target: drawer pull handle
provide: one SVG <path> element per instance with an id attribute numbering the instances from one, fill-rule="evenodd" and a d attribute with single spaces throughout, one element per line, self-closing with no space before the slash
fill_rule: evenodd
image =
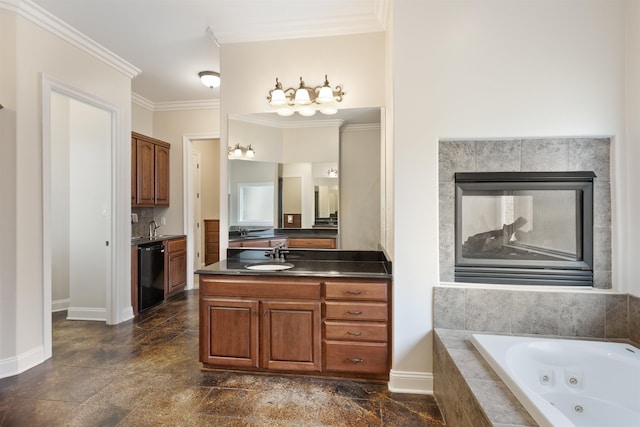
<path id="1" fill-rule="evenodd" d="M 355 364 L 364 362 L 364 359 L 360 358 L 348 358 L 346 359 Z"/>
<path id="2" fill-rule="evenodd" d="M 362 293 L 362 291 L 346 291 L 347 294 L 354 295 L 361 295 Z"/>
<path id="3" fill-rule="evenodd" d="M 351 336 L 360 336 L 363 334 L 360 332 L 355 332 L 347 331 L 347 334 Z"/>
<path id="4" fill-rule="evenodd" d="M 361 315 L 364 313 L 361 311 L 347 311 L 348 314 L 353 315 Z"/>

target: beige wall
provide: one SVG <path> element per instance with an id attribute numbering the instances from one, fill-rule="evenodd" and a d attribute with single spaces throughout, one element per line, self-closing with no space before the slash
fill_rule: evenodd
<path id="1" fill-rule="evenodd" d="M 0 195 L 3 204 L 0 228 L 5 245 L 0 257 L 1 267 L 0 329 L 2 333 L 0 351 L 0 376 L 14 369 L 25 369 L 50 356 L 44 329 L 44 313 L 50 310 L 51 288 L 42 283 L 45 272 L 42 256 L 44 251 L 42 161 L 42 77 L 43 73 L 77 90 L 102 100 L 118 108 L 120 113 L 117 131 L 116 156 L 119 161 L 115 181 L 118 196 L 114 207 L 117 217 L 125 217 L 129 196 L 129 174 L 124 169 L 129 157 L 130 107 L 130 76 L 84 52 L 48 32 L 25 17 L 6 10 L 0 6 L 0 35 L 2 54 L 0 97 L 5 108 L 0 111 L 2 118 L 2 184 Z M 120 288 L 114 289 L 117 307 L 112 307 L 120 316 L 130 304 L 130 293 L 125 292 L 129 275 L 129 264 L 123 256 L 112 261 L 118 266 L 115 281 Z M 128 222 L 116 219 L 116 250 L 125 254 L 130 246 Z"/>
<path id="2" fill-rule="evenodd" d="M 219 125 L 220 121 L 219 111 L 216 107 L 210 109 L 170 111 L 155 111 L 153 117 L 154 128 L 152 137 L 171 143 L 170 160 L 170 188 L 171 206 L 167 208 L 155 208 L 154 217 L 166 217 L 166 227 L 162 232 L 168 234 L 175 234 L 184 233 L 184 203 L 183 184 L 184 180 L 183 161 L 183 136 L 188 135 L 198 138 L 198 134 L 204 137 L 218 135 L 220 131 Z"/>
<path id="3" fill-rule="evenodd" d="M 348 130 L 341 132 L 340 141 L 340 165 L 339 169 L 340 189 L 340 241 L 342 249 L 358 249 L 377 250 L 381 241 L 380 228 L 381 175 L 380 170 L 381 155 L 380 146 L 380 128 Z"/>
<path id="4" fill-rule="evenodd" d="M 219 139 L 205 139 L 203 140 L 197 140 L 193 142 L 193 148 L 201 153 L 201 207 L 203 219 L 219 219 L 219 196 L 220 190 L 219 167 L 220 158 Z"/>

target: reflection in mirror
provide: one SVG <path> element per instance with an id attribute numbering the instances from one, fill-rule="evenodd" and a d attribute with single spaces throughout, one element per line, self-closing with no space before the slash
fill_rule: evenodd
<path id="1" fill-rule="evenodd" d="M 339 247 L 343 249 L 378 249 L 384 227 L 381 223 L 381 149 L 380 108 L 364 109 L 340 110 L 335 116 L 305 117 L 298 116 L 282 117 L 274 113 L 267 113 L 230 116 L 228 122 L 228 144 L 233 147 L 237 144 L 243 147 L 251 145 L 255 152 L 255 158 L 235 157 L 232 149 L 229 158 L 229 230 L 240 227 L 247 229 L 265 227 L 305 230 L 330 229 L 339 230 Z M 242 200 L 243 210 L 247 203 L 260 211 L 240 212 L 240 184 L 253 188 L 246 194 L 259 200 Z M 258 183 L 266 187 L 269 182 L 274 190 L 272 197 L 255 188 Z"/>

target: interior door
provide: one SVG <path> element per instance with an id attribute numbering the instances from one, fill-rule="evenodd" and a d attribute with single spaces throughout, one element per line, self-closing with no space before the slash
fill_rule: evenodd
<path id="1" fill-rule="evenodd" d="M 202 260 L 204 256 L 204 252 L 202 246 L 202 236 L 203 232 L 202 217 L 201 184 L 201 171 L 200 167 L 201 163 L 201 153 L 196 150 L 192 150 L 192 167 L 194 195 L 194 210 L 193 233 L 194 237 L 193 241 L 194 264 L 193 268 L 196 270 L 200 269 L 203 265 Z"/>

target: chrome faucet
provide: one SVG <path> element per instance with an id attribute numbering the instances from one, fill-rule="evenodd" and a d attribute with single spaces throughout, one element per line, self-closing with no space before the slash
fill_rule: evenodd
<path id="1" fill-rule="evenodd" d="M 285 254 L 289 253 L 289 251 L 282 249 L 286 246 L 285 245 L 284 243 L 281 243 L 276 246 L 272 248 L 272 250 L 268 252 L 270 259 L 276 261 L 282 262 L 286 261 Z"/>
<path id="2" fill-rule="evenodd" d="M 157 230 L 159 227 L 154 219 L 149 224 L 149 238 L 152 239 L 156 237 L 157 237 Z"/>

